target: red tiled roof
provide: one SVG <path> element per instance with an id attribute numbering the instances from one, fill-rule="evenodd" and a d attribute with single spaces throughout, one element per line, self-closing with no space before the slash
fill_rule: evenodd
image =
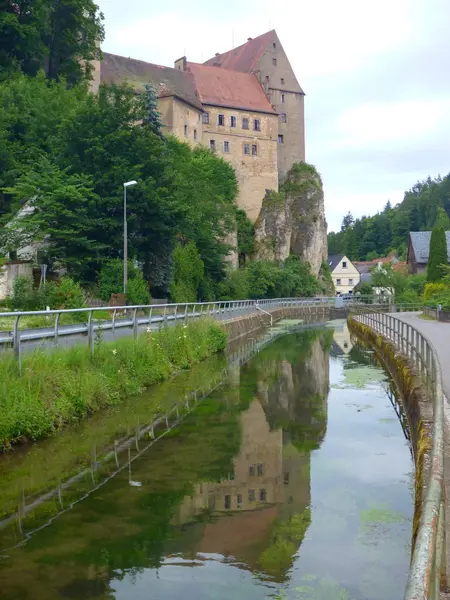
<path id="1" fill-rule="evenodd" d="M 214 57 L 205 62 L 204 65 L 213 66 L 218 62 L 221 68 L 247 73 L 251 73 L 267 47 L 268 44 L 273 42 L 276 36 L 274 29 L 264 34 L 248 41 L 244 44 L 234 49 Z"/>
<path id="2" fill-rule="evenodd" d="M 168 67 L 158 65 L 139 60 L 104 52 L 101 64 L 101 83 L 118 83 L 127 82 L 138 91 L 143 91 L 146 84 L 151 83 L 154 87 L 158 97 L 176 96 L 202 111 L 202 106 L 197 96 L 194 79 L 191 73 Z"/>
<path id="3" fill-rule="evenodd" d="M 276 114 L 255 75 L 221 68 L 192 63 L 187 63 L 188 70 L 194 77 L 198 95 L 202 104 L 236 108 L 246 110 Z"/>

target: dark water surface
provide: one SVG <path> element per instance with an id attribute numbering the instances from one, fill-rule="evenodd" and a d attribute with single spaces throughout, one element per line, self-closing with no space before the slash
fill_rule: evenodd
<path id="1" fill-rule="evenodd" d="M 5 525 L 8 514 L 38 499 L 35 509 L 11 519 L 0 531 L 0 598 L 9 600 L 100 599 L 132 600 L 163 599 L 212 600 L 278 598 L 297 600 L 402 600 L 408 569 L 411 537 L 413 466 L 409 445 L 390 399 L 388 377 L 375 365 L 372 353 L 353 344 L 343 321 L 334 328 L 311 329 L 278 337 L 242 366 L 231 367 L 223 383 L 176 427 L 146 451 L 143 439 L 117 455 L 106 456 L 113 444 L 152 421 L 144 398 L 116 408 L 25 453 L 12 455 L 0 462 L 0 517 Z M 212 360 L 152 391 L 162 408 L 183 397 L 189 389 L 213 387 L 223 375 L 224 359 Z M 87 466 L 84 474 L 46 499 L 41 497 Z"/>

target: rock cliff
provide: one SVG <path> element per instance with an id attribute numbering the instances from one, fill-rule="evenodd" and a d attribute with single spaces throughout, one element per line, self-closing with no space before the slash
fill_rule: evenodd
<path id="1" fill-rule="evenodd" d="M 255 224 L 255 236 L 257 244 L 257 258 L 263 260 L 284 260 L 291 254 L 295 254 L 310 264 L 312 273 L 317 277 L 323 260 L 327 258 L 327 228 L 324 209 L 324 196 L 321 178 L 314 166 L 304 163 L 295 163 L 289 171 L 285 182 L 281 187 L 279 192 L 267 190 L 258 219 Z"/>

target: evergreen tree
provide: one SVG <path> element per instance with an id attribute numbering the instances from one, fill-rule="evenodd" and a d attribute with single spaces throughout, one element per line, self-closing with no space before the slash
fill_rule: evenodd
<path id="1" fill-rule="evenodd" d="M 427 282 L 437 282 L 441 280 L 444 274 L 443 272 L 442 265 L 448 266 L 448 253 L 445 232 L 442 227 L 437 227 L 432 231 L 429 252 L 429 257 L 427 271 Z"/>
<path id="2" fill-rule="evenodd" d="M 350 227 L 354 224 L 354 220 L 353 216 L 350 211 L 344 216 L 341 227 L 341 231 L 344 232 Z"/>
<path id="3" fill-rule="evenodd" d="M 446 231 L 450 230 L 450 219 L 447 213 L 443 207 L 439 207 L 438 209 L 436 221 L 434 227 L 441 227 Z"/>
<path id="4" fill-rule="evenodd" d="M 146 107 L 147 113 L 144 121 L 151 129 L 154 133 L 161 137 L 162 137 L 162 128 L 163 124 L 161 120 L 161 116 L 158 110 L 157 103 L 157 96 L 153 86 L 151 83 L 145 85 L 146 95 Z"/>

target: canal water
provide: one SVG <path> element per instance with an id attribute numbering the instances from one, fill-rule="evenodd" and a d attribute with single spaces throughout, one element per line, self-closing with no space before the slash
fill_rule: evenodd
<path id="1" fill-rule="evenodd" d="M 238 349 L 231 361 L 218 357 L 152 390 L 161 411 L 180 400 L 189 405 L 179 422 L 155 443 L 146 427 L 151 421 L 148 396 L 113 409 L 28 450 L 12 452 L 0 461 L 0 598 L 7 600 L 91 600 L 176 600 L 255 600 L 263 598 L 302 600 L 402 600 L 408 570 L 413 506 L 413 463 L 403 419 L 385 373 L 377 366 L 373 353 L 353 342 L 343 320 L 319 328 L 281 327 Z"/>

